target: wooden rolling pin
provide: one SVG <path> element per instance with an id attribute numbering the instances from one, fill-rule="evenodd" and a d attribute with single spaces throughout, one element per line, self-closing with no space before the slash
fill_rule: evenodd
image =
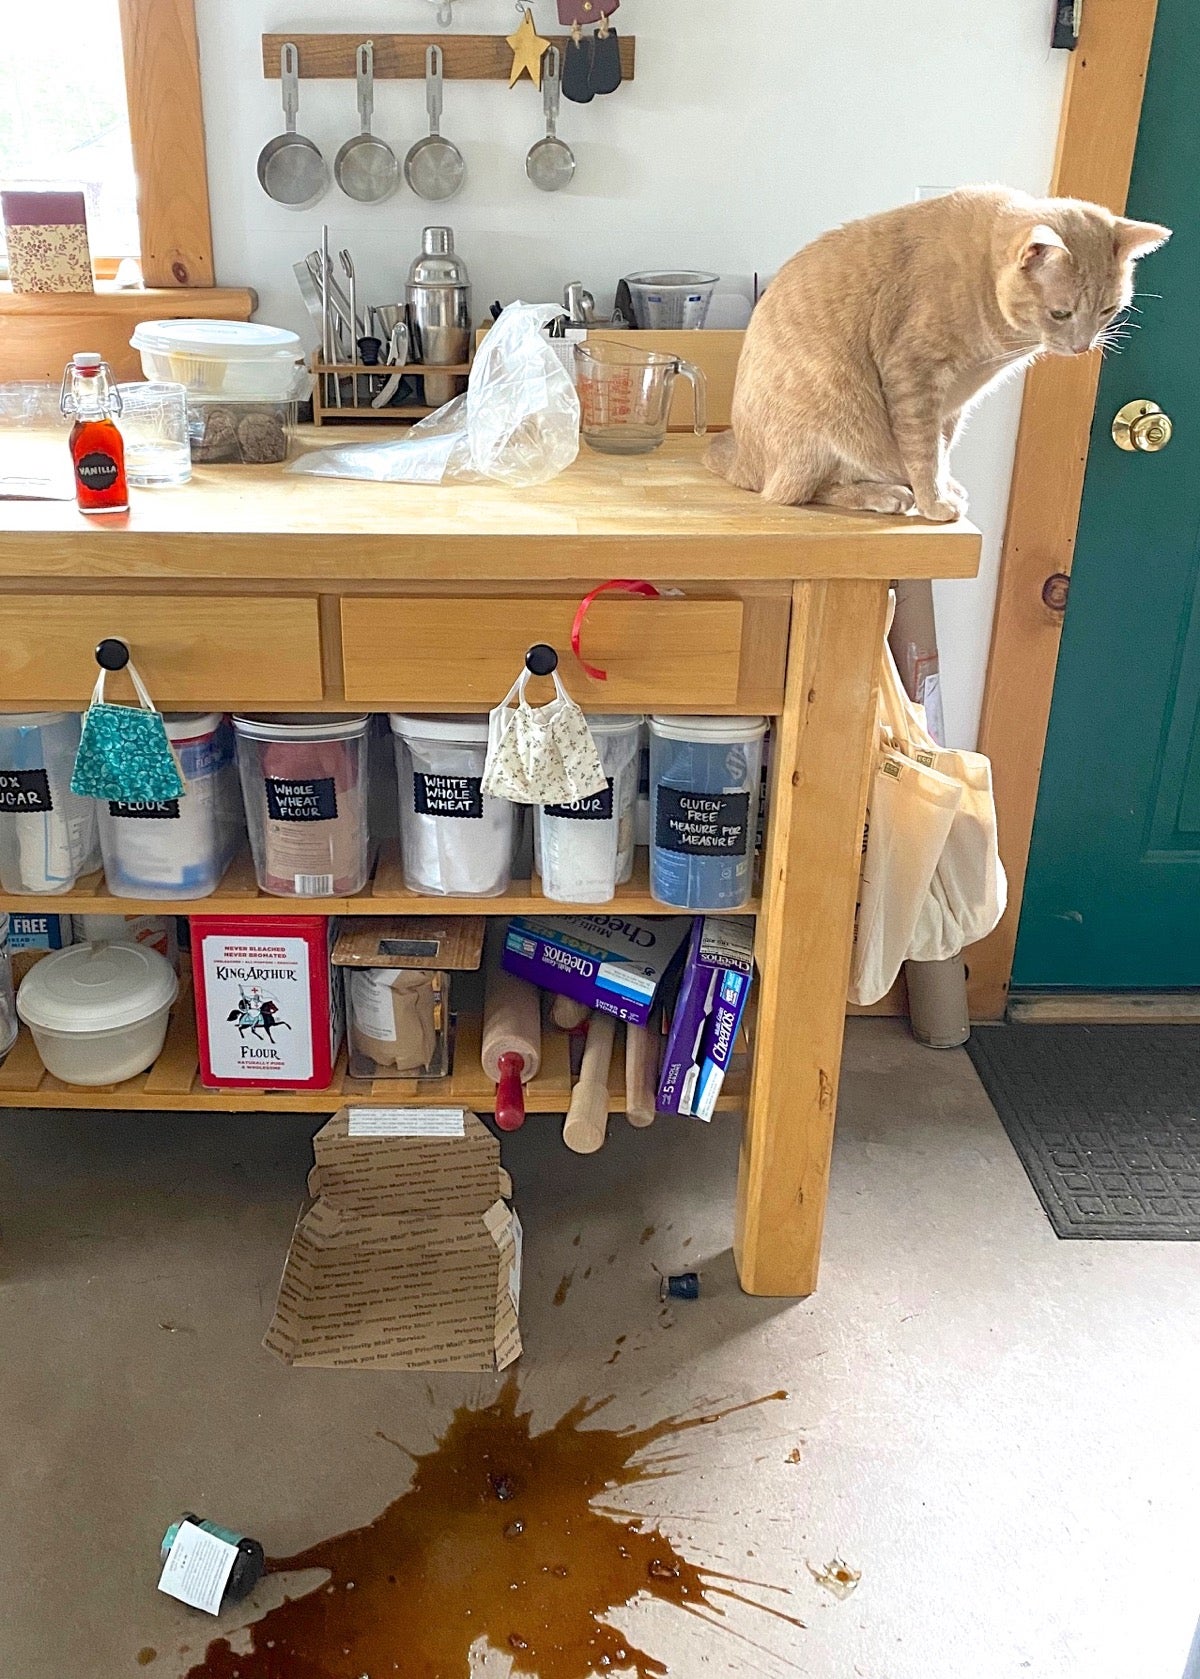
<path id="1" fill-rule="evenodd" d="M 509 974 L 495 962 L 487 972 L 480 1062 L 487 1077 L 497 1083 L 495 1114 L 497 1125 L 506 1132 L 519 1129 L 526 1119 L 523 1086 L 536 1076 L 541 1063 L 541 1026 L 540 991 L 531 983 Z"/>
<path id="2" fill-rule="evenodd" d="M 568 1032 L 575 1031 L 586 1022 L 591 1012 L 587 1006 L 563 995 L 555 995 L 551 1004 L 550 1011 L 551 1020 L 556 1027 Z"/>
<path id="3" fill-rule="evenodd" d="M 589 1154 L 600 1150 L 606 1138 L 609 1100 L 608 1081 L 614 1043 L 616 1020 L 609 1014 L 593 1012 L 589 1023 L 587 1039 L 579 1078 L 573 1090 L 563 1129 L 563 1140 L 576 1153 Z"/>
<path id="4" fill-rule="evenodd" d="M 630 1125 L 640 1128 L 648 1127 L 655 1120 L 659 1067 L 660 1034 L 650 1026 L 638 1026 L 627 1022 L 625 1046 L 626 1115 Z"/>

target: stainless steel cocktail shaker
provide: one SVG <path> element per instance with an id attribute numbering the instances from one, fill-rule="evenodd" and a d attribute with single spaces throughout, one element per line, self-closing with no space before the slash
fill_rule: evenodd
<path id="1" fill-rule="evenodd" d="M 462 364 L 469 360 L 471 330 L 470 283 L 465 261 L 455 253 L 453 231 L 449 227 L 433 226 L 424 228 L 421 254 L 411 264 L 406 290 L 414 359 L 426 367 Z M 430 406 L 439 406 L 466 388 L 466 376 L 424 377 L 425 399 Z"/>

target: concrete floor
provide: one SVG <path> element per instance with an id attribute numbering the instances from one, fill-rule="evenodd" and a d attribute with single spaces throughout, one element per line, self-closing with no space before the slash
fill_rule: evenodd
<path id="1" fill-rule="evenodd" d="M 651 1489 L 646 1506 L 699 1557 L 755 1558 L 743 1571 L 790 1588 L 806 1632 L 745 1614 L 733 1618 L 759 1647 L 705 1632 L 669 1608 L 628 1611 L 626 1624 L 675 1676 L 710 1671 L 855 1679 L 1180 1679 L 1200 1603 L 1200 1470 L 1196 1427 L 1200 1337 L 1200 1245 L 1057 1242 L 964 1055 L 921 1051 L 893 1022 L 859 1021 L 851 1027 L 821 1290 L 810 1302 L 751 1301 L 737 1291 L 729 1251 L 736 1126 L 662 1122 L 646 1134 L 615 1123 L 609 1147 L 591 1161 L 569 1156 L 540 1120 L 506 1146 L 527 1231 L 522 1383 L 547 1423 L 582 1395 L 616 1394 L 609 1420 L 648 1422 L 686 1408 L 788 1388 L 788 1402 L 749 1411 L 690 1441 L 684 1474 Z M 157 1538 L 184 1507 L 245 1527 L 281 1555 L 370 1519 L 405 1488 L 408 1467 L 375 1430 L 427 1451 L 455 1404 L 493 1391 L 489 1380 L 285 1370 L 259 1348 L 309 1159 L 307 1120 L 11 1114 L 0 1120 L 0 1441 L 0 1673 L 7 1679 L 115 1679 L 138 1672 L 137 1651 L 158 1648 L 154 1679 L 185 1673 L 215 1626 L 155 1593 Z M 660 1322 L 654 1269 L 701 1268 L 704 1296 Z M 839 1602 L 807 1573 L 838 1554 L 863 1575 L 856 1592 Z M 570 1270 L 576 1275 L 561 1309 L 552 1300 Z"/>

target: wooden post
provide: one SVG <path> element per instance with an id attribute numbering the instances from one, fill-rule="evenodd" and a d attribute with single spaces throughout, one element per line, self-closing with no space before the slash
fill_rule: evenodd
<path id="1" fill-rule="evenodd" d="M 136 176 L 143 276 L 146 287 L 209 287 L 215 284 L 199 62 L 194 0 L 119 0 L 130 129 Z"/>
<path id="2" fill-rule="evenodd" d="M 773 737 L 770 818 L 757 942 L 759 1022 L 739 1173 L 735 1252 L 742 1287 L 751 1295 L 806 1296 L 816 1287 L 839 1078 L 870 753 L 876 726 L 877 686 L 887 600 L 887 582 L 848 580 L 796 584 L 794 588 L 785 702 Z"/>

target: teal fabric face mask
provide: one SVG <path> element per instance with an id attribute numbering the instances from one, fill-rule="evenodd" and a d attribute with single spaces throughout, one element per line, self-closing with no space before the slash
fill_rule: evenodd
<path id="1" fill-rule="evenodd" d="M 185 788 L 180 767 L 167 736 L 163 717 L 155 708 L 132 662 L 126 665 L 140 702 L 138 707 L 106 703 L 104 699 L 105 672 L 102 668 L 82 724 L 82 733 L 70 786 L 74 794 L 95 799 L 128 802 L 172 800 L 184 796 Z"/>

